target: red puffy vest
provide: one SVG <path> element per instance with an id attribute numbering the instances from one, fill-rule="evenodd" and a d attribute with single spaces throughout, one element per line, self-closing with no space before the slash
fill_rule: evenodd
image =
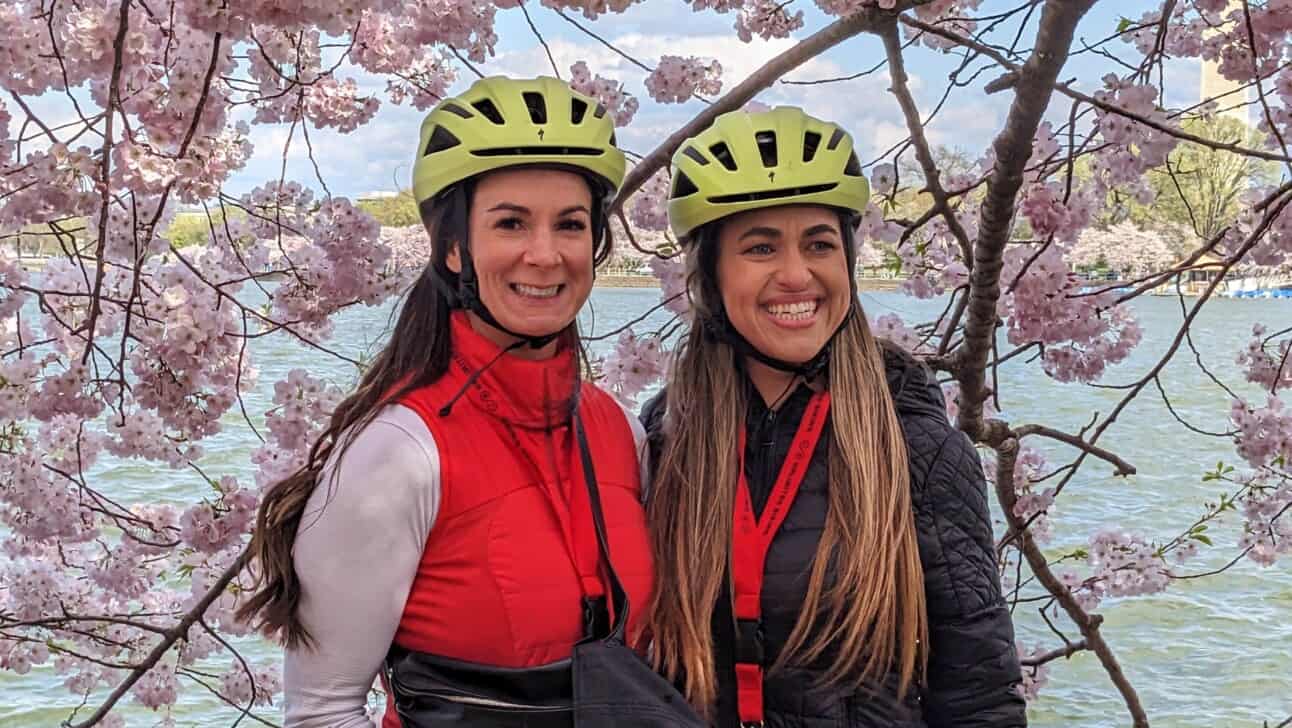
<path id="1" fill-rule="evenodd" d="M 400 402 L 418 412 L 432 433 L 440 457 L 440 503 L 394 641 L 405 648 L 468 661 L 504 667 L 535 666 L 570 657 L 573 645 L 583 637 L 581 597 L 606 593 L 578 450 L 567 415 L 577 362 L 573 350 L 567 347 L 543 362 L 504 355 L 490 365 L 500 349 L 472 329 L 464 313 L 452 315 L 452 354 L 449 369 L 439 381 L 403 396 Z M 630 597 L 630 635 L 651 592 L 653 576 L 635 442 L 625 411 L 608 395 L 589 383 L 582 383 L 578 409 L 586 430 L 600 490 L 614 565 Z M 445 417 L 439 411 L 483 368 Z M 392 705 L 388 705 L 383 728 L 399 727 Z"/>

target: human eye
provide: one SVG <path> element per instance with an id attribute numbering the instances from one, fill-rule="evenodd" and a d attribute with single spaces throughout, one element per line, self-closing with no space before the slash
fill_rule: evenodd
<path id="1" fill-rule="evenodd" d="M 509 216 L 498 219 L 494 224 L 495 229 L 510 231 L 520 230 L 523 226 L 523 222 L 518 216 Z"/>
<path id="2" fill-rule="evenodd" d="M 769 243 L 755 243 L 745 248 L 744 255 L 763 256 L 769 255 L 775 252 L 775 248 Z"/>
<path id="3" fill-rule="evenodd" d="M 584 220 L 577 218 L 567 218 L 562 220 L 558 224 L 558 228 L 563 231 L 580 232 L 586 230 L 588 226 Z"/>
<path id="4" fill-rule="evenodd" d="M 832 251 L 838 247 L 836 243 L 830 240 L 824 239 L 820 239 L 809 242 L 809 249 L 814 252 L 821 253 L 827 253 Z"/>

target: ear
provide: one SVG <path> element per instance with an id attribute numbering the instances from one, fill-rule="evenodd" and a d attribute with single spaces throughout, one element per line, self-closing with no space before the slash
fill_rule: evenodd
<path id="1" fill-rule="evenodd" d="M 456 241 L 451 244 L 446 256 L 445 263 L 449 270 L 460 275 L 462 269 L 461 258 L 459 252 L 459 245 Z"/>

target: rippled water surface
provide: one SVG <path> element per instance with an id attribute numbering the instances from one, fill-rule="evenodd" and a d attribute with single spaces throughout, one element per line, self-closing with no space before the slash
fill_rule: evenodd
<path id="1" fill-rule="evenodd" d="M 1190 728 L 1275 725 L 1292 715 L 1292 561 L 1264 570 L 1245 560 L 1221 576 L 1175 583 L 1164 595 L 1103 603 L 1104 633 L 1157 727 Z M 1055 514 L 1054 551 L 1079 545 L 1100 527 L 1119 526 L 1143 532 L 1150 539 L 1168 540 L 1194 520 L 1220 489 L 1200 477 L 1218 461 L 1237 461 L 1230 443 L 1192 433 L 1175 421 L 1156 392 L 1149 389 L 1124 413 L 1102 442 L 1138 468 L 1137 476 L 1113 479 L 1107 466 L 1089 463 L 1064 493 Z M 1123 392 L 1053 382 L 1017 359 L 1000 370 L 1003 415 L 1013 423 L 1041 422 L 1071 431 L 1079 430 L 1095 411 L 1109 412 Z M 1130 726 L 1123 703 L 1093 655 L 1083 654 L 1052 665 L 1050 683 L 1031 712 L 1032 726 Z M 1210 303 L 1193 328 L 1193 340 L 1209 368 L 1243 395 L 1256 396 L 1256 389 L 1242 382 L 1233 358 L 1249 339 L 1252 322 L 1292 325 L 1292 300 L 1220 300 Z M 0 726 L 5 728 L 57 727 L 78 704 L 48 665 L 22 677 L 0 671 Z M 270 404 L 273 383 L 298 366 L 348 384 L 353 370 L 280 336 L 253 341 L 251 348 L 259 373 L 257 388 L 246 399 L 249 412 L 263 412 Z M 1204 429 L 1224 430 L 1229 397 L 1206 377 L 1185 347 L 1165 370 L 1161 380 L 1178 415 Z M 103 491 L 123 502 L 169 501 L 182 504 L 206 487 L 193 473 L 161 471 L 136 464 L 108 464 L 94 476 Z M 1136 303 L 1145 339 L 1130 361 L 1112 370 L 1104 381 L 1117 384 L 1139 377 L 1168 347 L 1182 316 L 1178 299 L 1152 298 Z M 605 333 L 636 317 L 656 301 L 659 291 L 648 289 L 597 289 L 584 316 L 584 332 Z M 247 458 L 258 442 L 238 417 L 229 417 L 225 431 L 207 442 L 202 467 L 210 475 L 233 474 L 250 481 L 253 471 Z M 348 311 L 337 320 L 337 349 L 353 357 L 381 342 L 390 307 Z M 171 716 L 176 726 L 230 726 L 239 717 L 198 686 L 189 686 Z M 943 308 L 939 301 L 922 302 L 891 293 L 863 294 L 863 302 L 871 316 L 896 311 L 912 322 L 932 318 Z M 1225 565 L 1234 555 L 1240 522 L 1234 518 L 1211 530 L 1216 547 L 1204 550 L 1188 570 L 1203 571 Z M 1031 605 L 1021 605 L 1016 614 L 1017 629 L 1028 644 L 1060 645 Z M 124 713 L 130 726 L 154 726 L 166 717 L 126 702 Z M 243 653 L 257 661 L 275 654 L 271 645 L 245 640 Z M 1043 443 L 1054 462 L 1067 453 Z M 643 326 L 661 326 L 666 319 L 656 313 Z M 594 343 L 594 351 L 607 351 L 614 339 Z M 277 723 L 281 718 L 272 709 L 262 714 Z"/>

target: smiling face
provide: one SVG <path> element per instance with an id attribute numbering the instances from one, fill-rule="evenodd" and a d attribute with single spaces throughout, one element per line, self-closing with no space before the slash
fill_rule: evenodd
<path id="1" fill-rule="evenodd" d="M 472 199 L 468 229 L 470 247 L 481 300 L 501 325 L 519 334 L 539 336 L 561 331 L 573 321 L 590 293 L 593 280 L 594 256 L 591 223 L 592 194 L 586 181 L 576 173 L 553 169 L 521 168 L 492 172 L 479 179 Z M 470 314 L 474 329 L 504 347 L 515 340 Z M 447 254 L 446 265 L 453 271 L 461 273 L 461 258 L 456 246 Z"/>
<path id="2" fill-rule="evenodd" d="M 797 364 L 807 362 L 824 347 L 845 317 L 853 294 L 838 214 L 823 206 L 794 205 L 773 207 L 736 214 L 724 220 L 718 238 L 717 281 L 725 311 L 733 327 L 755 348 L 767 356 Z"/>

